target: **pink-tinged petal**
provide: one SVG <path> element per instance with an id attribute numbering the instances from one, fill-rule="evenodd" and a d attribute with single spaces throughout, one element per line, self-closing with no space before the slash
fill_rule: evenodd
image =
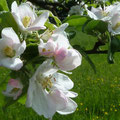
<path id="1" fill-rule="evenodd" d="M 49 12 L 46 12 L 40 15 L 40 16 L 35 19 L 35 20 L 28 29 L 29 30 L 33 30 L 31 29 L 35 30 L 44 29 L 46 28 L 44 25 L 47 20 L 49 16 Z"/>
<path id="2" fill-rule="evenodd" d="M 49 99 L 54 105 L 55 103 L 56 109 L 57 110 L 62 110 L 66 108 L 68 100 L 67 102 L 67 98 L 63 92 L 57 89 L 55 89 L 50 93 L 48 95 Z"/>
<path id="3" fill-rule="evenodd" d="M 63 110 L 58 110 L 57 112 L 60 114 L 67 115 L 65 114 L 70 114 L 74 112 L 75 112 L 75 111 L 77 107 L 76 101 L 75 103 L 72 99 L 68 98 L 68 100 L 66 108 Z"/>
<path id="4" fill-rule="evenodd" d="M 7 28 L 5 28 L 3 29 L 1 34 L 2 38 L 3 39 L 12 41 L 11 42 L 11 46 L 12 44 L 16 44 L 20 43 L 20 41 L 17 35 L 11 27 Z"/>
<path id="5" fill-rule="evenodd" d="M 55 58 L 57 62 L 59 62 L 63 60 L 67 55 L 67 51 L 68 52 L 66 48 L 63 47 L 59 49 L 55 52 Z"/>
<path id="6" fill-rule="evenodd" d="M 14 87 L 18 88 L 19 82 L 19 81 L 14 79 L 10 79 L 8 83 L 10 85 Z"/>
<path id="7" fill-rule="evenodd" d="M 61 73 L 57 73 L 53 74 L 53 81 L 52 79 L 53 84 L 53 88 L 55 88 L 65 91 L 69 90 L 73 88 L 74 84 L 70 78 L 68 76 Z"/>
<path id="8" fill-rule="evenodd" d="M 81 65 L 82 56 L 80 54 L 77 50 L 73 49 L 68 49 L 68 53 L 65 58 L 61 61 L 59 61 L 55 58 L 56 63 L 58 66 L 59 67 L 61 68 L 59 69 L 66 70 L 67 71 L 72 70 L 79 66 L 80 65 Z"/>
<path id="9" fill-rule="evenodd" d="M 22 83 L 18 80 L 14 79 L 10 79 L 8 83 L 8 85 L 10 85 L 15 88 L 19 88 L 22 89 L 23 87 Z"/>
<path id="10" fill-rule="evenodd" d="M 18 71 L 16 70 L 18 70 L 23 66 L 23 62 L 18 58 L 6 58 L 4 59 L 3 59 L 0 61 L 1 65 L 10 69 Z"/>

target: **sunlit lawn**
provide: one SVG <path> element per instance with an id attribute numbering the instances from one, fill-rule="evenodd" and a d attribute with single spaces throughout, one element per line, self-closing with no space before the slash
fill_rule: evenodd
<path id="1" fill-rule="evenodd" d="M 77 102 L 78 106 L 77 110 L 73 114 L 65 116 L 60 115 L 56 114 L 53 118 L 53 120 L 120 120 L 120 59 L 119 61 L 120 56 L 118 52 L 115 57 L 115 64 L 112 65 L 108 64 L 106 59 L 108 55 L 90 55 L 91 58 L 95 64 L 97 69 L 97 73 L 95 75 L 89 64 L 83 59 L 82 64 L 80 67 L 75 70 L 74 70 L 72 75 L 70 75 L 71 79 L 74 81 L 75 85 L 73 91 L 77 92 L 79 94 L 77 98 L 73 99 Z M 3 112 L 1 109 L 0 116 L 0 120 L 45 120 L 45 118 L 44 117 L 40 117 L 31 109 L 25 108 L 25 106 L 19 103 L 15 103 L 17 104 L 12 105 L 8 108 L 6 112 Z M 0 78 L 2 82 L 2 77 L 4 77 L 7 72 L 6 73 L 2 69 Z"/>

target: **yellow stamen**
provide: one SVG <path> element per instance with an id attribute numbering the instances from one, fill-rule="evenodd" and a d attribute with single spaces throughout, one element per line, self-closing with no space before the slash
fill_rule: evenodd
<path id="1" fill-rule="evenodd" d="M 22 20 L 22 22 L 24 26 L 24 27 L 28 27 L 30 23 L 31 17 L 27 16 L 25 16 Z"/>
<path id="2" fill-rule="evenodd" d="M 43 47 L 42 52 L 46 52 L 46 49 L 44 48 Z"/>
<path id="3" fill-rule="evenodd" d="M 4 53 L 6 56 L 11 58 L 15 56 L 15 49 L 14 51 L 11 47 L 7 46 L 4 50 Z"/>

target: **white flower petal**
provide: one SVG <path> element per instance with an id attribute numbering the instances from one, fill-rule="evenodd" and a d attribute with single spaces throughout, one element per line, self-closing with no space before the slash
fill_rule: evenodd
<path id="1" fill-rule="evenodd" d="M 16 1 L 14 1 L 11 6 L 11 11 L 14 12 L 18 11 L 18 6 Z"/>
<path id="2" fill-rule="evenodd" d="M 90 17 L 91 18 L 97 20 L 98 20 L 98 18 L 94 13 L 87 9 L 87 12 Z"/>
<path id="3" fill-rule="evenodd" d="M 51 39 L 56 42 L 59 48 L 63 47 L 67 48 L 71 46 L 68 39 L 66 34 L 64 30 L 65 30 L 65 28 L 69 25 L 66 23 L 63 24 L 59 27 L 55 29 L 57 30 L 54 30 L 52 35 L 50 39 Z"/>
<path id="4" fill-rule="evenodd" d="M 12 13 L 13 16 L 17 23 L 19 27 L 22 31 L 26 31 L 26 29 L 23 24 L 19 16 L 14 13 Z"/>
<path id="5" fill-rule="evenodd" d="M 64 91 L 72 89 L 74 85 L 74 84 L 70 78 L 68 76 L 61 73 L 57 73 L 53 74 L 53 87 L 58 88 L 56 89 L 66 90 Z"/>
<path id="6" fill-rule="evenodd" d="M 34 24 L 30 24 L 32 25 L 28 28 L 26 29 L 31 30 L 33 29 L 34 30 L 45 29 L 46 27 L 44 25 L 47 20 L 49 16 L 49 12 L 46 12 L 44 13 L 38 17 L 37 17 L 33 23 Z"/>
<path id="7" fill-rule="evenodd" d="M 67 104 L 66 109 L 57 111 L 59 114 L 63 114 L 64 115 L 73 113 L 76 109 L 77 107 L 77 105 L 72 99 L 68 98 L 68 100 Z"/>
<path id="8" fill-rule="evenodd" d="M 59 27 L 54 30 L 53 32 L 54 36 L 55 34 L 59 34 L 63 32 L 64 32 L 64 31 L 68 26 L 70 24 L 67 23 L 62 24 L 60 27 Z"/>
<path id="9" fill-rule="evenodd" d="M 78 94 L 74 92 L 70 91 L 63 91 L 66 96 L 67 97 L 74 98 L 78 96 Z"/>
<path id="10" fill-rule="evenodd" d="M 17 8 L 19 9 L 18 13 L 21 19 L 21 20 L 26 16 L 30 17 L 31 19 L 31 23 L 33 23 L 33 21 L 34 21 L 36 16 L 35 11 L 34 13 L 32 9 L 27 3 L 23 3 Z"/>
<path id="11" fill-rule="evenodd" d="M 32 108 L 40 115 L 44 115 L 45 118 L 50 118 L 55 114 L 56 110 L 55 104 L 52 103 L 49 99 L 49 97 L 48 97 L 46 92 L 42 89 L 41 85 L 36 83 L 36 87 L 34 91 L 33 92 Z"/>
<path id="12" fill-rule="evenodd" d="M 52 64 L 53 60 L 52 59 L 48 59 L 42 63 L 38 68 L 35 73 L 34 76 L 35 77 L 40 74 L 44 74 L 44 76 L 48 76 L 53 74 L 59 70 L 56 68 L 57 67 Z"/>
<path id="13" fill-rule="evenodd" d="M 14 44 L 16 44 L 20 43 L 19 39 L 17 35 L 11 27 L 9 28 L 5 28 L 2 30 L 2 34 L 0 35 L 2 35 L 2 39 L 9 40 L 13 41 Z M 12 44 L 12 43 L 11 42 L 11 44 Z"/>
<path id="14" fill-rule="evenodd" d="M 28 107 L 32 107 L 33 93 L 34 92 L 36 85 L 35 87 L 34 79 L 32 77 L 29 81 L 29 86 L 27 94 L 26 106 Z"/>
<path id="15" fill-rule="evenodd" d="M 18 48 L 14 48 L 17 52 L 16 51 L 16 56 L 19 56 L 25 51 L 26 47 L 26 42 L 24 40 L 19 46 L 15 46 Z"/>
<path id="16" fill-rule="evenodd" d="M 2 66 L 9 68 L 13 70 L 18 70 L 23 66 L 23 62 L 18 58 L 4 58 L 6 59 L 2 59 L 0 62 Z"/>

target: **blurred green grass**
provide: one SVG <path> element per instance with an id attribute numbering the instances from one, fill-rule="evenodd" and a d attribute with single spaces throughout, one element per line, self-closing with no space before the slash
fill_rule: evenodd
<path id="1" fill-rule="evenodd" d="M 63 116 L 56 113 L 54 117 L 53 116 L 53 120 L 103 120 L 120 120 L 120 66 L 120 59 L 119 61 L 120 56 L 118 52 L 115 56 L 115 64 L 108 64 L 106 58 L 107 60 L 107 55 L 89 55 L 95 64 L 97 69 L 97 73 L 95 75 L 89 64 L 83 59 L 82 64 L 81 66 L 74 70 L 72 75 L 70 75 L 70 77 L 74 82 L 74 86 L 73 91 L 77 92 L 78 93 L 78 97 L 74 99 L 77 103 L 78 107 L 74 114 Z M 19 103 L 14 103 L 16 104 L 9 106 L 5 112 L 3 112 L 1 108 L 0 113 L 0 120 L 45 120 L 45 118 L 37 115 L 31 108 L 27 108 L 23 105 Z M 8 72 L 2 69 L 1 72 L 0 80 L 2 80 L 2 77 L 6 77 L 5 76 Z"/>

